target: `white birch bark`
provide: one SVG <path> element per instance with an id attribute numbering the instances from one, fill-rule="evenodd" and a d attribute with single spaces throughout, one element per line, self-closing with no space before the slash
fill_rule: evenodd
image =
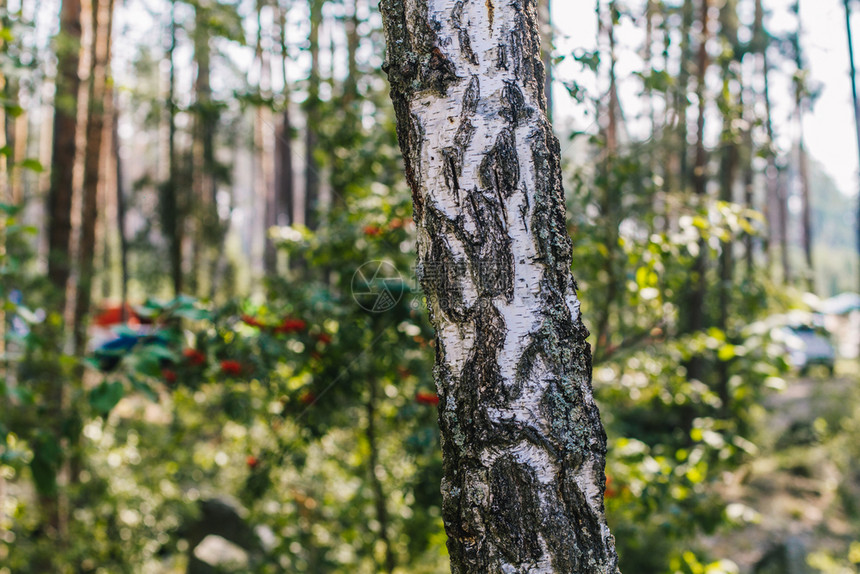
<path id="1" fill-rule="evenodd" d="M 419 272 L 437 334 L 436 374 L 444 455 L 443 510 L 453 573 L 617 573 L 617 560 L 613 540 L 606 525 L 603 502 L 606 439 L 592 395 L 590 350 L 571 271 L 571 246 L 565 222 L 559 146 L 547 119 L 536 0 L 381 0 L 388 45 L 387 69 L 419 236 Z"/>

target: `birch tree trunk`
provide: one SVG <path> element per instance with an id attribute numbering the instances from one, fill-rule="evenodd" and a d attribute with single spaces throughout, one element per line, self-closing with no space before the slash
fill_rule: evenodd
<path id="1" fill-rule="evenodd" d="M 443 512 L 453 573 L 618 573 L 614 541 L 606 525 L 603 502 L 606 439 L 592 395 L 590 350 L 571 271 L 571 243 L 566 231 L 559 146 L 546 115 L 536 0 L 503 3 L 492 0 L 381 0 L 388 50 L 386 65 L 419 237 L 419 274 L 437 334 L 435 367 L 444 463 Z"/>

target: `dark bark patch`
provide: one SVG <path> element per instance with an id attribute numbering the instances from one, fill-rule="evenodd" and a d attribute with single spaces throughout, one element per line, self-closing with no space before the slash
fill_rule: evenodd
<path id="1" fill-rule="evenodd" d="M 477 76 L 473 76 L 464 94 L 460 124 L 454 138 L 454 145 L 442 149 L 443 163 L 443 173 L 447 187 L 453 194 L 456 205 L 460 207 L 460 187 L 459 180 L 462 174 L 463 156 L 465 151 L 471 143 L 475 130 L 470 118 L 475 114 L 480 96 L 480 88 Z"/>
<path id="2" fill-rule="evenodd" d="M 467 117 L 472 115 L 476 112 L 480 97 L 480 82 L 478 76 L 473 75 L 464 95 L 463 104 L 461 115 L 464 119 Z"/>
<path id="3" fill-rule="evenodd" d="M 505 326 L 504 319 L 489 299 L 482 298 L 474 308 L 475 341 L 472 353 L 464 369 L 461 382 L 467 390 L 469 397 L 459 397 L 468 400 L 476 399 L 480 396 L 490 400 L 496 397 L 502 386 L 502 379 L 498 362 L 498 355 L 504 345 L 505 337 Z M 474 405 L 476 411 L 481 403 L 477 402 Z"/>
<path id="4" fill-rule="evenodd" d="M 452 13 L 452 24 L 458 31 L 458 38 L 461 51 L 470 63 L 474 65 L 478 65 L 478 59 L 472 48 L 471 41 L 468 30 L 468 22 L 465 27 L 462 22 L 462 16 L 465 4 L 462 0 L 456 2 Z"/>
<path id="5" fill-rule="evenodd" d="M 416 6 L 420 11 L 417 17 L 411 13 L 412 30 L 407 22 L 406 3 L 399 0 L 381 0 L 380 7 L 385 27 L 387 52 L 383 70 L 387 73 L 392 90 L 392 99 L 401 98 L 408 102 L 416 92 L 431 91 L 444 97 L 450 85 L 458 81 L 455 66 L 443 52 L 439 43 L 437 31 L 439 24 L 429 20 L 426 2 L 417 2 Z M 398 123 L 406 120 L 401 111 L 397 110 L 398 114 Z"/>
<path id="6" fill-rule="evenodd" d="M 520 121 L 529 116 L 531 111 L 526 105 L 524 96 L 520 88 L 513 82 L 506 81 L 503 91 L 500 113 L 513 127 L 517 127 Z"/>
<path id="7" fill-rule="evenodd" d="M 469 195 L 471 211 L 478 229 L 469 253 L 475 282 L 478 287 L 480 296 L 492 298 L 503 294 L 509 301 L 513 294 L 514 282 L 514 264 L 510 238 L 507 232 L 506 215 L 504 205 L 496 195 L 491 192 L 481 192 L 474 189 Z"/>
<path id="8" fill-rule="evenodd" d="M 455 68 L 453 64 L 444 54 L 439 47 L 434 46 L 431 51 L 429 60 L 426 66 L 422 70 L 422 82 L 426 87 L 443 95 L 447 93 L 447 87 L 458 80 Z"/>
<path id="9" fill-rule="evenodd" d="M 534 526 L 541 521 L 538 511 L 540 504 L 537 493 L 540 486 L 532 469 L 519 463 L 511 456 L 504 456 L 496 460 L 490 471 L 490 515 L 487 519 L 490 531 L 499 550 L 510 563 L 519 565 L 538 560 L 543 553 Z"/>
<path id="10" fill-rule="evenodd" d="M 601 569 L 592 554 L 592 549 L 602 548 L 602 529 L 600 519 L 592 508 L 576 481 L 573 468 L 565 468 L 562 473 L 561 482 L 561 495 L 566 510 L 565 514 L 570 522 L 575 536 L 577 551 L 581 561 L 580 568 L 582 573 L 614 572 L 615 568 L 606 569 L 605 563 Z M 600 556 L 601 560 L 605 560 L 606 556 Z M 568 559 L 563 556 L 559 556 L 563 560 Z M 569 540 L 565 536 L 562 540 Z"/>
<path id="11" fill-rule="evenodd" d="M 572 248 L 566 225 L 565 210 L 561 178 L 560 151 L 558 141 L 552 133 L 548 123 L 544 122 L 540 129 L 531 138 L 532 159 L 536 176 L 534 200 L 535 204 L 532 217 L 532 226 L 535 231 L 538 256 L 547 266 L 547 273 L 545 279 L 554 292 L 563 297 L 569 284 Z"/>
<path id="12" fill-rule="evenodd" d="M 508 55 L 507 46 L 502 43 L 498 45 L 497 50 L 496 68 L 499 70 L 508 70 Z"/>
<path id="13" fill-rule="evenodd" d="M 445 216 L 434 207 L 427 205 L 425 211 L 424 222 L 431 242 L 426 254 L 417 269 L 418 277 L 425 292 L 431 300 L 431 307 L 435 304 L 448 318 L 460 322 L 468 316 L 462 283 L 466 263 L 456 255 L 450 245 L 447 233 L 449 228 Z"/>
<path id="14" fill-rule="evenodd" d="M 515 2 L 511 5 L 517 12 L 514 18 L 514 24 L 511 28 L 508 37 L 508 43 L 510 47 L 510 56 L 516 77 L 526 85 L 534 85 L 541 95 L 543 92 L 544 74 L 542 62 L 540 58 L 540 27 L 537 21 L 536 3 L 532 1 Z"/>
<path id="15" fill-rule="evenodd" d="M 443 173 L 445 181 L 447 187 L 454 197 L 455 203 L 459 208 L 460 205 L 460 191 L 459 178 L 461 174 L 462 164 L 462 150 L 456 147 L 447 147 L 442 149 L 443 163 Z"/>
<path id="16" fill-rule="evenodd" d="M 501 200 L 510 198 L 517 190 L 520 177 L 519 160 L 515 144 L 515 139 L 512 130 L 506 129 L 499 134 L 493 147 L 483 158 L 479 170 L 480 183 L 486 189 L 492 189 L 496 191 Z"/>

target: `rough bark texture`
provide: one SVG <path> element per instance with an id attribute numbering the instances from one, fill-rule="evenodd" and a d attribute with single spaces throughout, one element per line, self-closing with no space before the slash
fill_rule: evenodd
<path id="1" fill-rule="evenodd" d="M 380 4 L 387 36 L 388 56 L 386 64 L 419 235 L 419 273 L 437 335 L 436 377 L 444 461 L 443 510 L 453 573 L 617 573 L 615 544 L 605 523 L 603 502 L 606 439 L 592 395 L 590 352 L 571 273 L 571 242 L 566 232 L 559 146 L 546 117 L 536 0 L 497 3 L 492 0 L 383 0 Z"/>

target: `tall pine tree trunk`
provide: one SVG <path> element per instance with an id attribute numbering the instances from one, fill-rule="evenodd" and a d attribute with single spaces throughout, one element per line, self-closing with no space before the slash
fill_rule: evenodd
<path id="1" fill-rule="evenodd" d="M 600 211 L 605 232 L 605 240 L 607 251 L 603 266 L 606 279 L 605 301 L 597 314 L 594 358 L 598 364 L 604 358 L 606 349 L 610 347 L 609 326 L 613 308 L 616 304 L 619 292 L 619 282 L 617 270 L 620 203 L 615 183 L 614 160 L 618 149 L 620 109 L 616 77 L 615 25 L 617 10 L 615 2 L 611 0 L 607 7 L 606 21 L 598 3 L 598 36 L 601 37 L 605 34 L 608 40 L 609 58 L 609 85 L 607 97 L 606 120 L 603 130 L 605 145 L 601 165 L 603 173 L 603 183 L 599 200 Z"/>
<path id="2" fill-rule="evenodd" d="M 722 75 L 724 83 L 722 93 L 723 126 L 720 168 L 720 200 L 726 202 L 734 202 L 734 188 L 740 155 L 736 131 L 741 115 L 742 104 L 739 103 L 732 88 L 735 80 L 739 86 L 737 96 L 742 94 L 742 80 L 738 58 L 741 54 L 741 47 L 738 37 L 737 0 L 727 0 L 720 11 L 721 36 L 732 51 L 731 59 L 723 55 Z M 719 258 L 719 306 L 716 326 L 724 332 L 727 330 L 730 313 L 731 293 L 733 289 L 734 253 L 733 237 L 721 242 L 721 252 Z M 728 414 L 729 400 L 728 367 L 727 361 L 718 361 L 717 366 L 717 390 L 721 401 L 724 414 Z"/>
<path id="3" fill-rule="evenodd" d="M 51 184 L 47 200 L 48 248 L 48 278 L 57 291 L 58 299 L 57 309 L 64 309 L 66 298 L 65 292 L 71 269 L 71 254 L 70 249 L 73 178 L 76 155 L 77 113 L 80 82 L 78 71 L 80 58 L 82 27 L 81 22 L 81 0 L 62 0 L 62 6 L 59 36 L 57 40 L 57 71 L 55 98 L 51 170 Z"/>
<path id="4" fill-rule="evenodd" d="M 770 94 L 770 66 L 766 43 L 762 32 L 761 54 L 763 75 L 763 95 L 765 110 L 765 125 L 769 150 L 767 156 L 766 185 L 766 217 L 768 228 L 767 253 L 768 268 L 772 270 L 776 268 L 775 262 L 776 258 L 774 254 L 778 244 L 781 255 L 782 267 L 781 281 L 786 285 L 791 279 L 791 268 L 788 256 L 786 235 L 787 225 L 787 211 L 785 203 L 781 173 L 776 161 L 776 154 L 772 116 L 772 108 Z M 756 7 L 756 19 L 760 21 L 763 14 L 763 10 L 761 0 L 757 0 Z"/>
<path id="5" fill-rule="evenodd" d="M 161 210 L 163 231 L 167 240 L 169 256 L 170 272 L 174 295 L 179 297 L 183 288 L 182 249 L 183 235 L 184 206 L 180 199 L 180 193 L 178 177 L 178 161 L 176 149 L 176 73 L 174 57 L 176 46 L 175 0 L 171 0 L 170 25 L 170 42 L 167 54 L 169 69 L 167 106 L 168 134 L 168 178 L 162 189 Z"/>
<path id="6" fill-rule="evenodd" d="M 210 295 L 214 294 L 214 270 L 217 266 L 216 262 L 221 252 L 222 236 L 217 208 L 217 192 L 215 152 L 215 140 L 218 112 L 213 103 L 211 83 L 211 55 L 209 21 L 213 7 L 209 3 L 200 2 L 195 5 L 194 47 L 196 68 L 195 89 L 197 107 L 195 119 L 194 141 L 192 145 L 193 163 L 194 210 L 198 217 L 192 218 L 196 231 L 192 252 L 189 290 L 200 295 L 204 293 L 204 278 L 208 278 Z"/>
<path id="7" fill-rule="evenodd" d="M 681 191 L 685 191 L 690 178 L 689 174 L 688 127 L 689 86 L 691 77 L 690 69 L 691 63 L 695 61 L 692 39 L 692 28 L 695 18 L 695 11 L 694 0 L 685 0 L 682 7 L 681 40 L 680 44 L 681 56 L 679 66 L 677 89 L 675 91 L 675 108 L 677 116 L 677 136 L 676 140 L 678 168 L 678 187 Z"/>
<path id="8" fill-rule="evenodd" d="M 86 128 L 86 147 L 84 163 L 83 195 L 81 205 L 81 227 L 78 254 L 78 282 L 75 294 L 74 319 L 74 346 L 76 354 L 83 355 L 86 343 L 86 317 L 90 307 L 93 281 L 96 226 L 98 215 L 98 189 L 101 171 L 102 145 L 105 122 L 105 103 L 108 97 L 107 80 L 110 52 L 113 0 L 92 0 L 92 24 L 93 36 L 90 60 L 90 73 L 88 89 L 88 110 Z"/>
<path id="9" fill-rule="evenodd" d="M 121 317 L 123 322 L 127 321 L 126 308 L 128 301 L 129 267 L 129 244 L 125 221 L 127 208 L 124 182 L 124 174 L 119 135 L 119 101 L 114 91 L 113 96 L 114 100 L 112 108 L 112 136 L 111 141 L 115 172 L 115 197 L 117 213 L 117 231 L 119 240 L 120 256 L 120 269 Z"/>
<path id="10" fill-rule="evenodd" d="M 698 108 L 694 166 L 691 175 L 693 191 L 700 205 L 704 205 L 706 197 L 708 176 L 707 170 L 708 156 L 704 141 L 705 135 L 706 107 L 706 78 L 709 61 L 707 46 L 710 32 L 709 25 L 710 0 L 700 0 L 700 10 L 701 32 L 698 51 L 696 81 L 696 93 L 698 101 Z M 695 333 L 704 329 L 706 320 L 704 306 L 706 290 L 707 254 L 707 245 L 703 237 L 699 242 L 699 252 L 695 260 L 689 280 L 688 293 L 685 312 L 686 316 L 686 333 Z M 688 376 L 692 379 L 703 379 L 703 362 L 701 356 L 694 356 L 688 366 Z"/>
<path id="11" fill-rule="evenodd" d="M 444 518 L 453 573 L 524 572 L 606 574 L 618 572 L 614 543 L 605 521 L 603 503 L 606 439 L 592 395 L 590 353 L 571 270 L 571 244 L 566 229 L 559 144 L 547 119 L 536 0 L 508 3 L 490 1 L 384 0 L 380 3 L 387 40 L 387 69 L 419 238 L 419 273 L 437 335 L 436 377 L 444 464 L 442 489 Z"/>
<path id="12" fill-rule="evenodd" d="M 80 61 L 82 8 L 79 0 L 63 0 L 62 4 L 59 36 L 57 40 L 57 74 L 55 95 L 50 188 L 48 194 L 46 212 L 48 228 L 48 277 L 56 292 L 54 310 L 64 315 L 67 301 L 66 290 L 71 271 L 71 235 L 73 186 L 77 149 L 76 142 L 80 81 L 78 70 Z M 65 380 L 59 361 L 46 367 L 52 374 L 46 377 L 44 396 L 45 408 L 42 414 L 52 432 L 34 446 L 34 461 L 44 461 L 51 457 L 51 450 L 61 443 L 64 434 Z M 56 483 L 62 462 L 53 457 L 55 463 L 49 466 L 49 476 L 39 489 L 39 501 L 43 526 L 58 545 L 65 545 L 67 532 L 66 508 Z M 52 323 L 46 330 L 46 348 L 53 348 L 59 354 L 64 348 L 64 334 Z M 34 565 L 36 570 L 50 570 L 50 556 L 45 556 L 46 563 Z"/>
<path id="13" fill-rule="evenodd" d="M 278 225 L 291 225 L 295 223 L 294 202 L 294 184 L 292 138 L 292 127 L 288 70 L 289 60 L 286 41 L 286 8 L 278 6 L 278 21 L 279 25 L 282 74 L 284 103 L 276 144 L 276 152 L 278 160 L 276 164 L 276 179 L 278 214 Z"/>
<path id="14" fill-rule="evenodd" d="M 803 236 L 803 249 L 806 266 L 806 287 L 811 292 L 815 292 L 815 273 L 813 259 L 812 246 L 811 209 L 811 194 L 808 171 L 808 159 L 806 150 L 803 123 L 803 110 L 806 99 L 806 81 L 804 75 L 803 60 L 801 48 L 801 39 L 800 0 L 795 0 L 794 9 L 797 20 L 797 29 L 793 39 L 795 62 L 797 68 L 794 79 L 795 97 L 795 108 L 798 125 L 798 140 L 797 144 L 798 164 L 798 174 L 800 182 L 801 196 L 801 216 Z"/>
<path id="15" fill-rule="evenodd" d="M 319 165 L 316 158 L 319 137 L 318 130 L 320 119 L 320 52 L 319 33 L 322 20 L 322 11 L 324 0 L 310 0 L 310 23 L 309 48 L 311 59 L 311 65 L 308 83 L 308 93 L 305 105 L 306 118 L 305 141 L 305 174 L 304 213 L 305 225 L 312 230 L 318 226 L 318 215 L 320 188 Z"/>

